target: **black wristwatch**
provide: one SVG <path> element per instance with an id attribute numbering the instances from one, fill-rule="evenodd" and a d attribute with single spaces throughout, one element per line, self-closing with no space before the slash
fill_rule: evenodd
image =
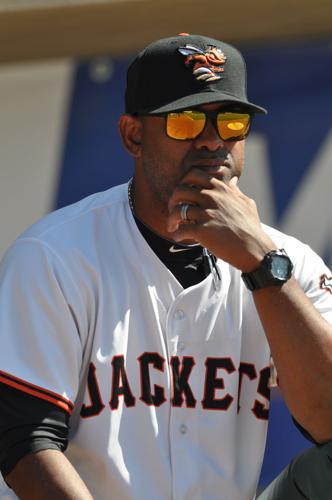
<path id="1" fill-rule="evenodd" d="M 250 291 L 272 286 L 281 286 L 290 279 L 292 275 L 293 265 L 289 257 L 284 249 L 269 251 L 264 257 L 259 267 L 253 271 L 248 273 L 242 273 L 242 278 L 245 284 Z"/>

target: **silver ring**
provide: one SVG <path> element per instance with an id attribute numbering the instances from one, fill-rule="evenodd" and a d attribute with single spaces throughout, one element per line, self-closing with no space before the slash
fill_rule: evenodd
<path id="1" fill-rule="evenodd" d="M 181 208 L 180 215 L 181 219 L 183 222 L 187 222 L 191 220 L 187 217 L 187 212 L 190 205 L 187 203 L 183 203 L 182 205 L 181 203 Z"/>

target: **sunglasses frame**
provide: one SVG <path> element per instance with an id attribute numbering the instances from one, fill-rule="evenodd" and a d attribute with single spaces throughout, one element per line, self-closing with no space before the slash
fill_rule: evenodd
<path id="1" fill-rule="evenodd" d="M 204 111 L 200 109 L 196 108 L 192 108 L 188 109 L 184 109 L 176 111 L 165 112 L 151 115 L 146 115 L 148 116 L 165 117 L 165 132 L 168 137 L 174 140 L 179 141 L 189 141 L 196 140 L 204 131 L 206 127 L 207 120 L 210 119 L 221 140 L 225 142 L 238 142 L 244 140 L 248 135 L 250 131 L 253 118 L 254 118 L 254 113 L 251 113 L 247 110 L 234 110 L 233 108 L 220 110 L 208 111 Z M 183 139 L 170 136 L 167 131 L 167 121 L 170 114 L 182 113 L 187 111 L 201 113 L 205 115 L 205 122 L 204 126 L 202 130 L 198 135 L 193 138 L 187 138 Z M 247 132 L 240 138 L 232 138 L 224 139 L 221 135 L 218 128 L 217 122 L 217 118 L 219 114 L 227 114 L 225 113 L 244 114 L 249 116 L 249 120 Z"/>

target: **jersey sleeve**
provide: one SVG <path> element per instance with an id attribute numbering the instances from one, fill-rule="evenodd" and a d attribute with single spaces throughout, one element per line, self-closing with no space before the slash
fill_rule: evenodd
<path id="1" fill-rule="evenodd" d="M 332 324 L 332 274 L 330 270 L 325 264 L 323 260 L 307 245 L 302 244 L 302 248 L 298 249 L 300 253 L 293 249 L 293 255 L 290 255 L 294 264 L 294 275 L 306 295 L 315 307 L 326 320 Z"/>
<path id="2" fill-rule="evenodd" d="M 62 259 L 45 244 L 34 238 L 18 239 L 6 254 L 0 266 L 0 381 L 14 388 L 52 403 L 71 413 L 78 390 L 84 344 L 82 333 L 86 327 L 84 316 L 84 311 L 79 288 Z"/>
<path id="3" fill-rule="evenodd" d="M 0 470 L 4 478 L 13 469 L 19 460 L 28 454 L 47 449 L 53 449 L 61 451 L 65 451 L 68 442 L 69 420 L 70 416 L 65 410 L 60 407 L 42 399 L 35 397 L 0 382 Z"/>
<path id="4" fill-rule="evenodd" d="M 270 235 L 279 248 L 284 248 L 291 259 L 294 266 L 293 274 L 307 297 L 325 320 L 332 324 L 332 273 L 321 258 L 310 246 L 303 243 L 296 238 L 285 235 L 279 232 L 273 231 Z M 269 384 L 271 388 L 278 386 L 278 374 L 272 356 L 270 361 L 271 375 Z"/>

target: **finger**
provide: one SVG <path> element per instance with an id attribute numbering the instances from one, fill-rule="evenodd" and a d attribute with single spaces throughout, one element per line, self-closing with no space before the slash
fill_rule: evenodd
<path id="1" fill-rule="evenodd" d="M 190 225 L 196 224 L 196 225 L 208 220 L 208 215 L 205 210 L 198 206 L 189 205 L 187 209 L 186 214 L 187 220 L 182 220 L 182 205 L 178 205 L 173 208 L 168 219 L 168 231 L 173 232 L 178 230 L 180 226 L 185 225 L 192 224 Z"/>
<path id="2" fill-rule="evenodd" d="M 239 187 L 238 183 L 239 179 L 237 176 L 233 176 L 235 177 L 232 177 L 229 183 L 229 187 L 239 194 L 240 195 L 245 198 L 248 198 L 244 194 Z"/>
<path id="3" fill-rule="evenodd" d="M 170 213 L 179 205 L 186 203 L 193 205 L 205 207 L 206 206 L 213 205 L 212 194 L 212 190 L 205 190 L 197 188 L 190 186 L 185 186 L 181 185 L 176 188 L 173 193 L 169 200 L 168 207 Z"/>
<path id="4" fill-rule="evenodd" d="M 229 183 L 229 187 L 232 188 L 239 193 L 243 194 L 238 185 L 238 180 L 239 180 L 237 176 L 233 176 L 235 177 L 232 177 Z"/>
<path id="5" fill-rule="evenodd" d="M 175 206 L 186 202 L 190 204 L 194 205 L 199 203 L 200 189 L 201 188 L 185 184 L 181 184 L 175 188 L 173 193 L 170 198 L 169 203 L 169 211 L 171 211 Z"/>
<path id="6" fill-rule="evenodd" d="M 187 202 L 193 205 L 198 205 L 202 207 L 216 207 L 217 203 L 215 195 L 224 191 L 227 191 L 229 188 L 225 182 L 216 179 L 212 179 L 210 185 L 208 188 L 202 185 L 182 184 L 176 187 L 169 201 L 168 206 L 170 212 L 177 205 Z M 188 182 L 192 180 L 188 178 Z"/>
<path id="7" fill-rule="evenodd" d="M 183 223 L 178 225 L 178 228 L 174 231 L 172 231 L 172 239 L 177 242 L 186 241 L 195 241 L 195 242 L 199 243 L 198 238 L 199 231 L 198 229 L 198 225 L 194 223 Z"/>
<path id="8" fill-rule="evenodd" d="M 239 180 L 237 176 L 233 176 L 235 177 L 232 177 L 229 183 L 230 186 L 233 187 L 238 187 L 238 180 Z"/>
<path id="9" fill-rule="evenodd" d="M 189 171 L 182 179 L 182 183 L 192 185 L 200 186 L 209 189 L 215 187 L 216 183 L 215 181 L 222 181 L 228 177 L 228 167 L 192 167 Z"/>

